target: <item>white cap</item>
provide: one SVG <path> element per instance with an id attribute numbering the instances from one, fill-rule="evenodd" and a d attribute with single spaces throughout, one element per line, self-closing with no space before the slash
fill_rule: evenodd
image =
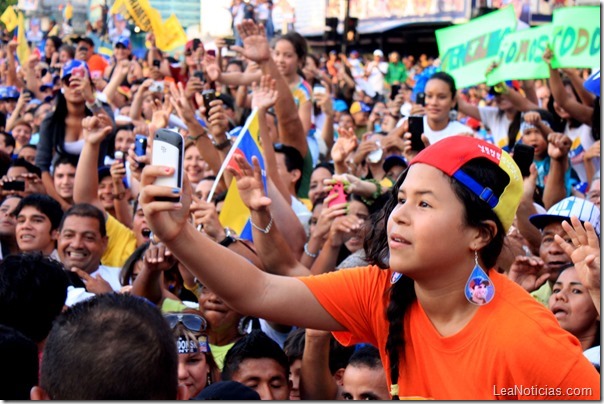
<path id="1" fill-rule="evenodd" d="M 377 50 L 374 50 L 373 55 L 375 56 L 384 57 L 384 56 L 383 52 L 379 49 L 375 49 Z"/>
<path id="2" fill-rule="evenodd" d="M 542 229 L 546 226 L 551 223 L 566 221 L 570 221 L 570 216 L 576 216 L 582 222 L 590 222 L 599 236 L 600 232 L 600 212 L 597 206 L 586 200 L 575 196 L 571 196 L 564 199 L 554 205 L 548 210 L 546 214 L 537 214 L 530 216 L 529 221 L 538 228 Z"/>

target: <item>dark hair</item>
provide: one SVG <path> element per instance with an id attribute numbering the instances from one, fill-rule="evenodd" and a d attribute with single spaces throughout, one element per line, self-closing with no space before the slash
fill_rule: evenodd
<path id="1" fill-rule="evenodd" d="M 49 40 L 54 43 L 53 44 L 56 50 L 58 51 L 59 49 L 63 44 L 62 39 L 57 36 L 48 36 L 47 38 L 47 42 Z"/>
<path id="2" fill-rule="evenodd" d="M 428 82 L 435 79 L 440 80 L 444 82 L 449 86 L 451 93 L 451 97 L 453 100 L 456 96 L 457 92 L 455 81 L 453 77 L 447 73 L 440 71 L 442 72 L 437 72 L 431 75 L 429 79 L 428 78 Z M 427 86 L 427 81 L 426 84 Z"/>
<path id="3" fill-rule="evenodd" d="M 287 356 L 277 343 L 260 330 L 252 330 L 252 332 L 244 336 L 240 339 L 230 348 L 225 357 L 222 374 L 222 380 L 232 380 L 233 375 L 237 372 L 242 362 L 248 359 L 272 359 L 283 368 L 285 379 L 289 379 L 289 364 Z"/>
<path id="4" fill-rule="evenodd" d="M 133 273 L 135 268 L 135 264 L 139 261 L 143 260 L 144 255 L 149 246 L 149 242 L 146 242 L 141 245 L 135 249 L 135 251 L 131 254 L 123 265 L 121 270 L 119 274 L 119 281 L 122 286 L 130 285 Z"/>
<path id="5" fill-rule="evenodd" d="M 30 163 L 26 160 L 23 158 L 18 158 L 11 163 L 11 167 L 24 167 L 27 171 L 29 173 L 35 174 L 39 177 L 41 177 L 41 169 L 38 167 Z"/>
<path id="6" fill-rule="evenodd" d="M 16 207 L 13 215 L 18 216 L 23 208 L 29 206 L 33 207 L 47 217 L 51 223 L 51 230 L 56 230 L 60 225 L 63 214 L 62 205 L 53 198 L 45 194 L 34 193 L 23 198 Z"/>
<path id="7" fill-rule="evenodd" d="M 21 147 L 21 150 L 28 148 L 33 149 L 35 151 L 37 151 L 37 145 L 33 144 L 26 144 Z"/>
<path id="8" fill-rule="evenodd" d="M 56 320 L 46 342 L 41 367 L 40 385 L 54 400 L 108 400 L 115 399 L 162 400 L 175 399 L 177 395 L 177 375 L 178 363 L 176 346 L 172 332 L 159 310 L 144 299 L 127 294 L 108 293 L 99 295 L 71 307 Z"/>
<path id="9" fill-rule="evenodd" d="M 499 219 L 489 205 L 462 184 L 453 178 L 449 177 L 453 189 L 457 197 L 464 205 L 464 220 L 467 225 L 490 233 L 492 238 L 490 242 L 479 253 L 487 271 L 494 266 L 503 246 L 506 233 Z M 403 275 L 390 289 L 390 301 L 386 311 L 386 316 L 389 322 L 389 331 L 386 347 L 390 364 L 390 376 L 392 384 L 396 384 L 399 376 L 399 354 L 404 354 L 404 347 L 405 343 L 403 329 L 405 313 L 416 298 L 413 279 Z M 367 261 L 383 269 L 387 267 L 387 263 L 389 251 L 386 224 L 389 217 L 398 202 L 398 192 L 408 173 L 408 168 L 401 175 L 390 192 L 390 198 L 376 218 L 374 224 L 365 240 L 364 246 L 367 253 Z M 480 183 L 490 187 L 496 195 L 500 196 L 510 180 L 506 173 L 489 160 L 482 158 L 476 158 L 463 165 L 461 170 Z M 491 229 L 482 222 L 490 220 L 496 223 L 498 233 L 492 234 Z"/>
<path id="10" fill-rule="evenodd" d="M 74 59 L 75 57 L 75 47 L 71 45 L 65 44 L 64 44 L 60 46 L 59 51 L 64 51 L 68 54 L 70 59 Z"/>
<path id="11" fill-rule="evenodd" d="M 63 265 L 59 262 L 44 256 L 38 252 L 7 255 L 0 264 L 0 323 L 17 329 L 35 342 L 40 342 L 44 340 L 50 331 L 53 320 L 61 313 L 67 296 L 68 281 Z"/>
<path id="12" fill-rule="evenodd" d="M 285 158 L 285 163 L 287 171 L 290 172 L 296 169 L 300 171 L 300 176 L 295 185 L 296 193 L 301 186 L 303 173 L 304 163 L 304 159 L 300 152 L 294 147 L 278 143 L 277 142 L 274 146 L 274 152 L 284 154 Z"/>
<path id="13" fill-rule="evenodd" d="M 285 340 L 283 349 L 288 359 L 290 367 L 294 361 L 302 358 L 304 352 L 305 342 L 305 328 L 298 328 L 298 329 L 291 331 Z"/>
<path id="14" fill-rule="evenodd" d="M 1 135 L 4 139 L 5 146 L 10 147 L 11 145 L 14 149 L 16 146 L 16 142 L 13 136 L 10 134 L 4 131 L 0 131 L 0 137 Z"/>
<path id="15" fill-rule="evenodd" d="M 344 369 L 347 365 L 351 356 L 355 350 L 355 346 L 353 345 L 348 347 L 341 344 L 330 334 L 331 341 L 330 345 L 329 360 L 329 364 L 330 372 L 333 376 L 339 369 Z"/>
<path id="16" fill-rule="evenodd" d="M 275 42 L 275 44 L 279 41 L 284 40 L 289 42 L 293 47 L 296 54 L 298 58 L 298 63 L 297 74 L 304 77 L 301 68 L 305 63 L 308 52 L 308 44 L 306 40 L 303 36 L 298 33 L 294 31 L 290 31 L 278 38 Z"/>
<path id="17" fill-rule="evenodd" d="M 105 218 L 103 212 L 98 208 L 93 205 L 86 203 L 80 203 L 74 205 L 65 212 L 59 226 L 59 231 L 61 231 L 64 225 L 66 219 L 71 216 L 86 217 L 96 219 L 99 223 L 99 231 L 102 237 L 106 237 L 106 227 Z"/>
<path id="18" fill-rule="evenodd" d="M 335 174 L 334 164 L 329 162 L 322 162 L 320 163 L 319 163 L 312 169 L 311 176 L 313 172 L 320 168 L 323 168 L 327 170 L 333 175 Z"/>
<path id="19" fill-rule="evenodd" d="M 64 156 L 59 157 L 57 161 L 54 163 L 53 170 L 53 174 L 54 176 L 54 172 L 59 165 L 71 165 L 75 168 L 77 167 L 77 163 L 76 159 L 68 155 L 64 155 Z"/>
<path id="20" fill-rule="evenodd" d="M 358 367 L 362 367 L 362 366 L 371 368 L 371 369 L 384 367 L 383 366 L 380 356 L 379 351 L 375 346 L 366 344 L 367 345 L 360 346 L 351 356 L 348 363 L 349 366 Z"/>
<path id="21" fill-rule="evenodd" d="M 38 350 L 36 344 L 31 340 L 18 331 L 10 327 L 0 325 L 0 357 L 2 358 L 4 365 L 0 367 L 0 396 L 10 400 L 30 400 L 30 389 L 37 384 L 38 376 Z"/>
<path id="22" fill-rule="evenodd" d="M 227 68 L 231 65 L 236 65 L 240 68 L 243 73 L 244 69 L 244 65 L 242 60 L 240 59 L 231 59 L 227 62 L 226 67 Z"/>

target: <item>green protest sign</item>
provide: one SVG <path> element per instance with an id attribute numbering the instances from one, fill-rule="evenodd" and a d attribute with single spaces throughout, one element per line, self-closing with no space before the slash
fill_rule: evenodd
<path id="1" fill-rule="evenodd" d="M 600 7 L 594 6 L 577 6 L 561 8 L 555 10 L 553 16 L 552 40 L 551 41 L 554 57 L 552 60 L 552 67 L 557 68 L 573 67 L 582 68 L 592 68 L 600 65 Z"/>
<path id="2" fill-rule="evenodd" d="M 552 28 L 551 23 L 543 26 L 524 30 L 512 33 L 506 36 L 503 40 L 496 60 L 499 65 L 487 77 L 487 85 L 491 86 L 506 80 L 520 80 L 544 78 L 549 78 L 549 69 L 546 63 L 543 61 L 542 56 L 550 40 Z"/>
<path id="3" fill-rule="evenodd" d="M 442 70 L 450 74 L 455 78 L 457 87 L 462 88 L 477 84 L 485 81 L 485 70 L 498 54 L 501 42 L 508 33 L 514 32 L 517 23 L 513 7 L 506 7 L 475 19 L 465 24 L 440 29 L 435 32 L 439 50 Z"/>

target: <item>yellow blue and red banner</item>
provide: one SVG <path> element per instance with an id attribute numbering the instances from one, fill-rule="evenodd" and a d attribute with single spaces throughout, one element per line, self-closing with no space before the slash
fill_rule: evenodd
<path id="1" fill-rule="evenodd" d="M 243 156 L 248 162 L 252 166 L 252 156 L 257 156 L 262 172 L 262 177 L 265 189 L 266 191 L 266 183 L 265 164 L 263 158 L 257 110 L 253 110 L 227 156 L 217 176 L 217 181 L 219 181 L 226 167 L 231 167 L 239 171 L 239 167 L 234 159 L 235 155 Z M 228 227 L 235 231 L 241 239 L 252 240 L 252 229 L 249 209 L 245 205 L 240 197 L 236 183 L 236 179 L 233 179 L 228 189 L 224 204 L 219 217 L 221 223 L 224 227 Z"/>

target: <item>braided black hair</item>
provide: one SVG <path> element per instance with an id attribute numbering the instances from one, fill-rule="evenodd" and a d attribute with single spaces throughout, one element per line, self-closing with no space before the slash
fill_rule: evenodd
<path id="1" fill-rule="evenodd" d="M 404 275 L 388 289 L 390 300 L 385 314 L 389 324 L 389 328 L 386 349 L 388 355 L 391 384 L 391 395 L 393 399 L 398 399 L 398 383 L 400 367 L 404 359 L 404 317 L 408 309 L 416 299 L 414 280 Z M 465 206 L 464 222 L 468 225 L 489 233 L 491 240 L 479 253 L 486 268 L 493 268 L 504 244 L 505 231 L 501 222 L 489 205 L 455 179 L 450 178 L 453 189 L 456 195 Z M 389 255 L 387 231 L 386 227 L 388 218 L 396 205 L 398 192 L 408 173 L 408 168 L 401 175 L 393 187 L 388 200 L 381 211 L 376 212 L 372 218 L 374 224 L 365 240 L 364 246 L 367 253 L 367 261 L 372 264 L 384 269 L 388 268 L 388 259 Z M 505 172 L 486 159 L 479 158 L 469 161 L 461 169 L 479 183 L 490 187 L 496 195 L 501 195 L 510 180 Z M 488 220 L 495 222 L 497 227 L 497 232 L 493 233 L 492 228 L 483 223 Z"/>

